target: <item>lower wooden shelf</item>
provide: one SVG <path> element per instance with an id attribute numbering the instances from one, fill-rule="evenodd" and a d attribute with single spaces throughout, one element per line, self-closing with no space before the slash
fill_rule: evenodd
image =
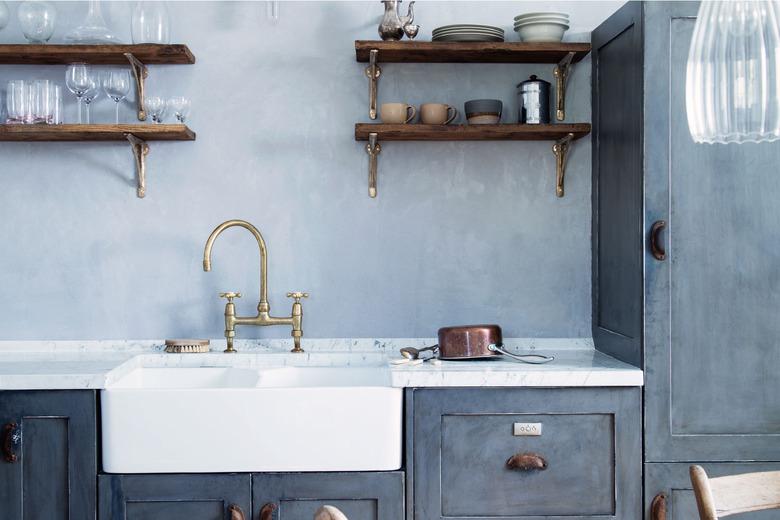
<path id="1" fill-rule="evenodd" d="M 522 141 L 545 140 L 557 140 L 572 134 L 574 139 L 578 139 L 590 133 L 591 125 L 587 123 L 531 125 L 527 124 L 464 125 L 391 124 L 390 124 L 357 123 L 355 127 L 355 140 L 368 140 L 369 134 L 376 133 L 379 140 L 386 141 L 462 141 L 515 140 Z"/>
<path id="2" fill-rule="evenodd" d="M 147 141 L 194 141 L 197 134 L 184 124 L 96 124 L 22 125 L 0 125 L 0 141 L 11 142 L 77 142 L 120 141 L 129 142 L 135 159 L 138 197 L 143 198 L 146 193 L 146 157 L 150 151 Z"/>
<path id="3" fill-rule="evenodd" d="M 360 141 L 367 141 L 366 150 L 369 157 L 369 196 L 373 198 L 377 196 L 377 158 L 382 149 L 379 141 L 554 141 L 552 151 L 556 159 L 556 196 L 564 197 L 564 181 L 566 160 L 569 149 L 572 142 L 589 134 L 592 126 L 588 123 L 531 125 L 527 124 L 463 125 L 390 124 L 358 123 L 355 127 L 355 140 Z"/>

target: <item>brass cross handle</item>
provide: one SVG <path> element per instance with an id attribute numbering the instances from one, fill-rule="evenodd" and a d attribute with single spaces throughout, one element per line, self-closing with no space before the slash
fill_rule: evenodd
<path id="1" fill-rule="evenodd" d="M 301 298 L 308 298 L 310 294 L 303 292 L 289 292 L 285 295 L 289 298 L 293 298 L 295 299 L 295 303 L 300 303 Z"/>
<path id="2" fill-rule="evenodd" d="M 226 298 L 228 299 L 228 303 L 232 303 L 234 298 L 240 298 L 242 297 L 241 293 L 235 292 L 226 292 L 224 293 L 220 293 L 220 297 L 222 298 Z"/>

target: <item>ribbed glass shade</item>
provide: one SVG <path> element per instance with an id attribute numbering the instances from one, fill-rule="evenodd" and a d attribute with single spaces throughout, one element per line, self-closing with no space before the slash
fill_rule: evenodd
<path id="1" fill-rule="evenodd" d="M 772 141 L 780 139 L 780 0 L 741 0 L 727 1 L 705 0 L 701 4 L 695 26 L 687 64 L 686 91 L 687 116 L 691 135 L 696 143 L 734 143 Z"/>

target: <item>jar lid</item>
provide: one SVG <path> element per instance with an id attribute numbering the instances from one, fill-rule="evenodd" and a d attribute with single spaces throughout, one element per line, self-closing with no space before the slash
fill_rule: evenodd
<path id="1" fill-rule="evenodd" d="M 515 86 L 519 88 L 524 85 L 531 84 L 545 84 L 549 86 L 551 85 L 550 83 L 542 79 L 540 79 L 535 75 L 531 75 L 529 79 L 521 82 Z"/>

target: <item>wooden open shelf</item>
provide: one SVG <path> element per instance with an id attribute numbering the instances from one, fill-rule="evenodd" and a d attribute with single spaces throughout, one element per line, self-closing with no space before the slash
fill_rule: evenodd
<path id="1" fill-rule="evenodd" d="M 370 133 L 376 133 L 379 141 L 478 141 L 501 140 L 523 141 L 544 140 L 554 141 L 564 138 L 569 134 L 573 134 L 573 139 L 578 139 L 590 133 L 591 127 L 590 123 L 533 125 L 525 124 L 465 125 L 388 124 L 358 123 L 355 127 L 355 139 L 359 141 L 368 141 Z"/>
<path id="2" fill-rule="evenodd" d="M 0 141 L 30 141 L 34 142 L 53 141 L 126 141 L 128 134 L 145 141 L 194 141 L 197 135 L 190 128 L 183 124 L 73 124 L 51 125 L 13 125 L 0 125 Z"/>
<path id="3" fill-rule="evenodd" d="M 164 45 L 160 44 L 145 44 L 123 45 L 104 44 L 96 45 L 73 45 L 47 44 L 43 45 L 23 44 L 1 44 L 0 49 L 0 64 L 32 64 L 36 65 L 55 64 L 68 64 L 76 62 L 82 62 L 99 65 L 128 65 L 128 58 L 124 55 L 129 52 L 138 60 L 146 65 L 153 64 L 195 64 L 195 58 L 187 45 L 181 44 Z"/>
<path id="4" fill-rule="evenodd" d="M 580 62 L 591 50 L 591 43 L 534 43 L 512 42 L 437 42 L 415 41 L 386 41 L 356 40 L 355 45 L 357 62 L 369 62 L 370 50 L 378 50 L 377 62 L 419 63 L 423 62 L 436 63 L 558 63 L 571 52 L 575 53 L 571 62 Z"/>

